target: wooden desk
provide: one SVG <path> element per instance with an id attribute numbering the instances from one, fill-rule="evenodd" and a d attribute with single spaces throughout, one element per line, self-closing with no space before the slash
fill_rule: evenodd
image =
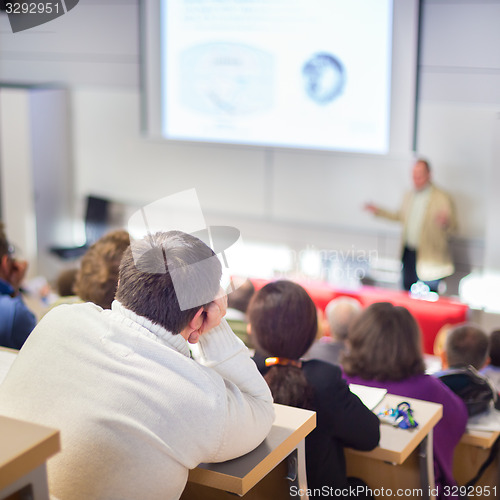
<path id="1" fill-rule="evenodd" d="M 467 431 L 457 446 L 454 453 L 453 474 L 459 485 L 463 486 L 476 475 L 482 465 L 489 455 L 492 445 L 500 435 L 500 431 Z M 496 459 L 490 464 L 476 484 L 476 486 L 484 486 L 497 487 L 497 493 L 500 492 L 500 459 L 497 454 Z"/>
<path id="2" fill-rule="evenodd" d="M 31 489 L 34 500 L 48 500 L 49 496 L 48 489 L 45 463 L 49 457 L 60 451 L 59 431 L 35 424 L 0 416 L 0 499 L 15 499 L 19 497 L 15 493 L 25 489 Z"/>
<path id="3" fill-rule="evenodd" d="M 414 410 L 414 416 L 419 425 L 416 429 L 410 430 L 399 429 L 387 424 L 381 424 L 381 436 L 379 445 L 373 451 L 363 452 L 351 449 L 345 449 L 348 476 L 355 476 L 364 480 L 372 490 L 391 489 L 394 497 L 398 488 L 415 490 L 415 494 L 402 495 L 408 498 L 429 498 L 433 495 L 427 496 L 430 488 L 434 488 L 434 477 L 432 439 L 432 432 L 435 425 L 442 417 L 442 405 L 424 401 L 387 394 L 374 411 L 376 413 L 386 406 L 393 407 L 403 401 L 408 401 Z M 385 498 L 384 494 L 376 498 Z"/>
<path id="4" fill-rule="evenodd" d="M 289 493 L 290 483 L 286 478 L 288 471 L 288 465 L 285 459 L 297 451 L 296 458 L 299 476 L 297 480 L 300 488 L 306 489 L 305 474 L 305 459 L 304 438 L 316 427 L 316 413 L 311 411 L 275 404 L 276 418 L 268 437 L 253 451 L 239 458 L 222 463 L 210 464 L 202 464 L 190 472 L 186 488 L 181 498 L 185 500 L 191 500 L 198 499 L 202 500 L 230 498 L 234 500 L 234 494 L 242 496 L 246 499 L 269 499 L 290 498 Z M 308 498 L 302 495 L 301 499 Z"/>

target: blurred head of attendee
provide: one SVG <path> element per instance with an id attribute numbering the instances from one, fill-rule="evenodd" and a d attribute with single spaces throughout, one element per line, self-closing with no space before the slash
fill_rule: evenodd
<path id="1" fill-rule="evenodd" d="M 332 338 L 343 342 L 347 339 L 349 327 L 358 316 L 361 313 L 362 307 L 359 301 L 350 297 L 338 297 L 329 302 L 325 309 L 325 315 L 328 323 L 330 334 Z"/>
<path id="2" fill-rule="evenodd" d="M 255 291 L 255 288 L 252 282 L 247 278 L 241 285 L 232 292 L 228 294 L 228 308 L 234 309 L 243 313 L 246 313 L 251 299 Z"/>
<path id="3" fill-rule="evenodd" d="M 490 333 L 489 339 L 489 352 L 490 364 L 496 367 L 500 367 L 500 330 L 495 330 Z"/>
<path id="4" fill-rule="evenodd" d="M 407 309 L 384 302 L 369 305 L 358 317 L 350 328 L 347 341 L 349 347 L 342 360 L 343 369 L 349 376 L 357 376 L 367 380 L 390 381 L 399 381 L 425 372 L 425 364 L 423 359 L 421 333 L 416 321 Z"/>
<path id="5" fill-rule="evenodd" d="M 466 323 L 452 328 L 449 332 L 446 339 L 445 350 L 442 357 L 443 368 L 455 368 L 473 366 L 476 370 L 480 370 L 488 361 L 489 342 L 487 333 L 476 325 L 470 323 Z"/>
<path id="6" fill-rule="evenodd" d="M 350 326 L 360 313 L 362 309 L 361 305 L 356 299 L 349 297 L 343 296 L 334 299 L 327 304 L 323 315 L 322 311 L 318 311 L 318 315 L 321 327 L 318 332 L 317 339 L 303 358 L 307 359 L 316 359 L 335 364 L 340 366 L 342 355 L 345 350 L 345 346 L 349 328 Z"/>
<path id="7" fill-rule="evenodd" d="M 74 288 L 78 272 L 78 268 L 73 268 L 61 271 L 57 279 L 56 284 L 56 290 L 57 294 L 61 297 L 67 297 L 75 295 Z"/>
<path id="8" fill-rule="evenodd" d="M 413 183 L 416 190 L 421 190 L 426 188 L 430 184 L 431 180 L 431 170 L 430 165 L 428 161 L 424 159 L 418 159 L 415 163 L 413 167 L 412 173 Z"/>
<path id="9" fill-rule="evenodd" d="M 255 343 L 257 351 L 266 358 L 266 366 L 271 366 L 265 376 L 274 398 L 277 403 L 306 408 L 311 406 L 312 393 L 308 383 L 301 369 L 301 363 L 300 359 L 309 348 L 315 339 L 317 330 L 317 317 L 316 308 L 312 300 L 304 288 L 291 281 L 282 280 L 269 283 L 254 294 L 248 309 L 248 316 L 251 330 Z"/>
<path id="10" fill-rule="evenodd" d="M 5 256 L 9 256 L 12 253 L 13 249 L 10 244 L 6 236 L 4 224 L 0 221 L 0 258 L 3 262 Z"/>
<path id="11" fill-rule="evenodd" d="M 4 224 L 0 222 L 0 279 L 8 283 L 14 290 L 12 294 L 17 294 L 24 278 L 28 267 L 28 262 L 24 260 L 20 260 L 16 254 L 16 248 L 8 241 L 4 228 Z"/>
<path id="12" fill-rule="evenodd" d="M 102 237 L 88 249 L 82 258 L 80 268 L 77 273 L 76 279 L 74 287 L 74 291 L 82 300 L 92 302 L 100 306 L 105 309 L 109 309 L 114 298 L 117 287 L 120 262 L 125 251 L 130 246 L 130 237 L 128 232 L 124 230 L 116 230 L 107 234 Z"/>

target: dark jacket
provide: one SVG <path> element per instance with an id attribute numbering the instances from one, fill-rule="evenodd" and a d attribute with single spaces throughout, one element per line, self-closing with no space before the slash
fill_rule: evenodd
<path id="1" fill-rule="evenodd" d="M 361 450 L 371 450 L 377 446 L 380 438 L 379 423 L 379 418 L 367 408 L 356 395 L 350 392 L 348 385 L 343 379 L 340 367 L 318 360 L 303 361 L 302 369 L 308 382 L 314 391 L 314 409 L 317 413 L 317 426 L 306 438 L 305 446 L 306 450 L 306 467 L 308 488 L 320 488 L 324 486 L 336 488 L 347 488 L 346 467 L 344 455 L 344 447 L 349 447 Z M 262 374 L 266 374 L 265 358 L 256 353 L 254 360 Z"/>
<path id="2" fill-rule="evenodd" d="M 14 290 L 10 284 L 3 280 L 0 280 L 0 346 L 16 349 L 20 349 L 28 336 L 36 325 L 36 318 L 24 303 L 21 295 L 12 296 Z"/>

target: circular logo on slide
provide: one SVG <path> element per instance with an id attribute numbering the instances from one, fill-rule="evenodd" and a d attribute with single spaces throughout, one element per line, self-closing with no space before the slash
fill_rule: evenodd
<path id="1" fill-rule="evenodd" d="M 322 52 L 315 54 L 308 60 L 304 64 L 302 70 L 306 92 L 309 97 L 318 104 L 323 105 L 327 104 L 332 101 L 341 94 L 344 88 L 345 80 L 345 70 L 343 65 L 339 59 L 328 53 Z"/>

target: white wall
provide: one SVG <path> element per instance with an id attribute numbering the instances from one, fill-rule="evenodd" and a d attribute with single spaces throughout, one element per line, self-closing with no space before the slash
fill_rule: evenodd
<path id="1" fill-rule="evenodd" d="M 6 226 L 6 232 L 9 239 L 21 252 L 22 257 L 30 262 L 35 262 L 37 252 L 32 170 L 31 130 L 30 119 L 30 96 L 24 93 L 11 89 L 0 92 L 0 130 L 2 134 L 0 146 L 0 166 L 9 165 L 9 168 L 2 168 L 1 175 L 1 208 L 3 221 Z M 16 120 L 9 120 L 9 116 L 15 116 Z"/>
<path id="2" fill-rule="evenodd" d="M 454 193 L 458 209 L 462 234 L 474 238 L 483 238 L 486 225 L 488 200 L 486 195 L 489 190 L 496 116 L 500 108 L 500 53 L 497 49 L 500 45 L 500 1 L 428 0 L 423 2 L 421 59 L 421 81 L 418 111 L 419 119 L 417 148 L 430 158 L 437 168 L 436 177 Z"/>
<path id="3" fill-rule="evenodd" d="M 1 218 L 6 227 L 7 238 L 18 247 L 22 256 L 29 261 L 28 276 L 33 277 L 40 273 L 51 274 L 57 272 L 56 258 L 50 255 L 49 250 L 55 243 L 71 245 L 73 220 L 71 216 L 72 198 L 72 178 L 68 108 L 68 93 L 64 89 L 0 88 L 0 140 Z"/>
<path id="4" fill-rule="evenodd" d="M 389 162 L 375 158 L 366 159 L 354 156 L 331 155 L 327 153 L 209 145 L 156 142 L 141 137 L 138 130 L 139 106 L 136 92 L 127 90 L 77 90 L 73 95 L 74 123 L 74 139 L 78 189 L 82 194 L 91 190 L 120 199 L 141 202 L 150 201 L 182 189 L 196 187 L 205 210 L 299 222 L 367 228 L 373 225 L 371 217 L 362 210 L 363 202 L 378 194 L 389 203 L 398 203 L 401 195 L 398 191 L 386 188 L 386 180 L 400 184 L 407 183 L 408 171 L 402 167 L 400 158 Z"/>
<path id="5" fill-rule="evenodd" d="M 146 203 L 182 189 L 196 187 L 209 221 L 231 221 L 254 239 L 292 241 L 296 244 L 336 247 L 376 248 L 380 254 L 398 258 L 398 229 L 389 223 L 374 220 L 360 208 L 367 199 L 395 208 L 409 184 L 410 158 L 402 156 L 386 161 L 330 153 L 152 142 L 140 136 L 138 14 L 138 0 L 82 0 L 74 10 L 49 24 L 26 33 L 9 34 L 5 16 L 0 16 L 0 81 L 40 83 L 58 81 L 71 87 L 75 202 L 80 207 L 84 194 L 93 193 L 136 204 Z M 423 7 L 417 140 L 418 152 L 433 162 L 435 181 L 454 193 L 460 219 L 460 234 L 456 242 L 457 259 L 464 264 L 481 265 L 488 213 L 487 193 L 492 165 L 494 121 L 500 106 L 500 42 L 500 0 L 424 0 Z"/>

